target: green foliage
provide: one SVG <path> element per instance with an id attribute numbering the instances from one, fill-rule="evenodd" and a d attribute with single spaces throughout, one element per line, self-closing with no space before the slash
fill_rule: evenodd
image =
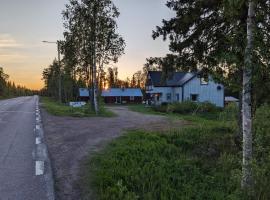
<path id="1" fill-rule="evenodd" d="M 219 117 L 220 120 L 225 121 L 235 121 L 236 123 L 238 115 L 238 111 L 239 107 L 235 103 L 231 103 L 229 104 L 228 104 L 220 114 Z"/>
<path id="2" fill-rule="evenodd" d="M 213 104 L 208 102 L 198 103 L 190 101 L 183 101 L 185 102 L 178 103 L 178 102 L 166 105 L 154 106 L 153 105 L 152 109 L 157 112 L 169 113 L 188 114 L 196 114 L 211 113 L 215 113 L 221 110 L 218 108 Z"/>
<path id="3" fill-rule="evenodd" d="M 255 187 L 254 189 L 255 195 L 258 199 L 263 200 L 270 199 L 270 193 L 269 189 L 270 181 L 269 176 L 270 178 L 270 121 L 270 106 L 268 105 L 264 105 L 258 109 L 255 116 L 254 125 L 254 163 L 253 167 L 255 183 Z"/>
<path id="4" fill-rule="evenodd" d="M 104 200 L 108 199 L 112 200 L 139 199 L 223 199 L 240 199 L 239 194 L 239 172 L 241 167 L 238 152 L 234 145 L 233 138 L 233 130 L 228 126 L 221 127 L 209 126 L 199 126 L 201 127 L 187 128 L 177 132 L 166 134 L 146 133 L 142 131 L 133 131 L 118 139 L 111 143 L 105 150 L 98 154 L 88 162 L 88 176 L 84 179 L 84 183 L 89 187 L 94 186 L 98 199 Z"/>
<path id="5" fill-rule="evenodd" d="M 156 112 L 152 109 L 153 108 L 147 105 L 139 104 L 133 104 L 128 106 L 131 111 L 142 113 L 149 114 L 156 114 Z"/>
<path id="6" fill-rule="evenodd" d="M 198 106 L 195 102 L 189 101 L 184 101 L 186 102 L 178 103 L 173 103 L 168 105 L 168 107 L 167 111 L 169 112 L 183 114 L 192 113 L 196 110 Z"/>
<path id="7" fill-rule="evenodd" d="M 92 117 L 96 116 L 96 113 L 90 109 L 89 105 L 87 103 L 87 105 L 80 108 L 74 108 L 69 106 L 65 104 L 60 103 L 56 101 L 51 98 L 46 97 L 42 97 L 41 102 L 42 100 L 42 104 L 46 110 L 48 112 L 53 115 L 59 116 L 63 116 L 82 117 Z M 115 116 L 115 114 L 105 109 L 104 106 L 101 106 L 99 116 L 102 117 L 111 117 Z"/>
<path id="8" fill-rule="evenodd" d="M 152 106 L 153 111 L 162 113 L 166 113 L 168 108 L 168 105 L 158 105 L 156 106 Z"/>

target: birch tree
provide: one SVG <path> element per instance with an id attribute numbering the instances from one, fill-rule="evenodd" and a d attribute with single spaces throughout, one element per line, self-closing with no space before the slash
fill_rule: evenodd
<path id="1" fill-rule="evenodd" d="M 125 43 L 123 38 L 117 33 L 117 25 L 116 20 L 120 13 L 117 8 L 112 2 L 111 0 L 70 0 L 70 3 L 66 7 L 66 9 L 63 13 L 65 21 L 64 25 L 68 33 L 73 36 L 77 52 L 78 52 L 78 59 L 81 64 L 81 69 L 85 72 L 85 76 L 88 82 L 88 86 L 92 89 L 92 104 L 97 115 L 99 111 L 97 98 L 98 92 L 98 80 L 97 76 L 98 70 L 102 71 L 105 65 L 107 65 L 111 62 L 117 62 L 119 56 L 121 56 L 124 52 Z"/>
<path id="2" fill-rule="evenodd" d="M 255 16 L 255 4 L 253 0 L 249 0 L 248 14 L 247 23 L 247 43 L 245 51 L 245 65 L 243 71 L 243 83 L 242 112 L 243 126 L 242 124 L 243 134 L 243 152 L 242 175 L 242 187 L 247 190 L 252 188 L 252 171 L 251 167 L 252 157 L 252 109 L 251 94 L 252 86 L 251 88 L 252 80 L 252 72 L 253 64 L 252 59 L 254 44 L 254 38 Z"/>

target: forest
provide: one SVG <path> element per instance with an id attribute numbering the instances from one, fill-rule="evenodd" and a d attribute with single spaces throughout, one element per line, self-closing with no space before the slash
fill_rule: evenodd
<path id="1" fill-rule="evenodd" d="M 0 99 L 4 98 L 8 98 L 20 96 L 30 96 L 39 92 L 31 90 L 23 86 L 17 85 L 13 82 L 9 81 L 9 75 L 5 73 L 3 68 L 1 66 L 0 69 Z"/>

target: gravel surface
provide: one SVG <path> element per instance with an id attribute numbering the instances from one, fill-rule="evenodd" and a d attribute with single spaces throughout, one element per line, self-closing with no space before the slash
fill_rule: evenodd
<path id="1" fill-rule="evenodd" d="M 152 115 L 148 115 L 131 111 L 126 106 L 113 106 L 108 108 L 116 113 L 117 117 L 107 118 L 102 118 L 100 117 L 88 118 L 59 117 L 50 115 L 43 110 L 42 114 L 46 140 L 48 145 L 50 156 L 52 161 L 52 165 L 56 183 L 55 183 L 57 199 L 64 200 L 79 200 L 80 199 L 79 191 L 76 182 L 79 178 L 80 166 L 85 157 L 92 153 L 100 150 L 109 141 L 123 134 L 125 130 L 133 129 L 160 130 L 170 129 L 174 127 L 180 127 L 185 123 L 182 121 L 175 121 L 164 116 Z"/>

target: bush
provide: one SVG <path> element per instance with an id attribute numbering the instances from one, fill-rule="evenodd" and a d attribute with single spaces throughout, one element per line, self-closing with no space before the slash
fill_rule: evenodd
<path id="1" fill-rule="evenodd" d="M 255 187 L 254 191 L 257 198 L 258 199 L 270 199 L 270 192 L 269 188 L 270 182 L 270 146 L 270 106 L 268 105 L 264 105 L 257 110 L 256 113 L 253 125 L 254 139 L 254 165 L 253 170 L 254 168 Z"/>
<path id="2" fill-rule="evenodd" d="M 155 112 L 159 112 L 166 113 L 167 111 L 167 107 L 169 106 L 165 105 L 162 105 L 158 106 L 153 106 L 152 108 Z"/>
<path id="3" fill-rule="evenodd" d="M 173 103 L 169 105 L 167 111 L 169 112 L 182 114 L 186 114 L 194 112 L 197 108 L 198 106 L 195 102 L 187 101 L 180 103 Z"/>
<path id="4" fill-rule="evenodd" d="M 214 113 L 220 110 L 219 108 L 218 108 L 213 104 L 209 102 L 197 103 L 190 101 L 187 101 L 179 103 L 174 103 L 169 105 L 167 111 L 169 112 L 182 114 L 197 113 L 203 114 L 204 113 Z"/>
<path id="5" fill-rule="evenodd" d="M 199 103 L 198 106 L 198 112 L 201 113 L 212 113 L 220 111 L 221 109 L 219 108 L 215 105 L 209 102 L 202 102 L 204 103 Z"/>
<path id="6" fill-rule="evenodd" d="M 238 115 L 238 111 L 239 107 L 235 103 L 232 103 L 228 104 L 220 114 L 219 119 L 223 121 L 237 121 Z"/>

